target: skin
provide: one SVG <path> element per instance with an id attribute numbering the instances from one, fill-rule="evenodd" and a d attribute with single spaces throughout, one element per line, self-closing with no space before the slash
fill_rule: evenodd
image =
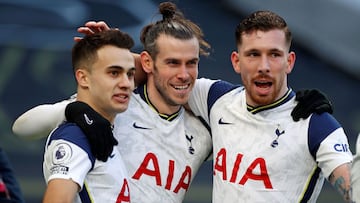
<path id="1" fill-rule="evenodd" d="M 134 76 L 135 72 L 134 63 L 134 59 L 130 51 L 126 49 L 123 49 L 108 45 L 101 48 L 97 51 L 98 58 L 89 69 L 81 67 L 77 70 L 75 74 L 78 84 L 78 91 L 77 99 L 88 104 L 96 111 L 112 123 L 116 114 L 124 111 L 127 109 L 131 93 L 134 88 Z M 80 190 L 80 186 L 75 182 L 71 180 L 59 179 L 52 179 L 49 182 L 44 195 L 43 202 L 46 203 L 68 203 L 73 202 L 76 195 Z"/>
<path id="2" fill-rule="evenodd" d="M 349 163 L 345 164 L 343 164 L 337 167 L 332 173 L 329 178 L 329 181 L 334 188 L 341 194 L 345 202 L 352 202 L 350 194 L 351 187 L 350 178 L 351 180 L 350 176 L 351 164 Z"/>
<path id="3" fill-rule="evenodd" d="M 290 52 L 285 40 L 285 35 L 283 31 L 279 30 L 272 30 L 267 32 L 259 31 L 254 31 L 248 34 L 242 34 L 243 43 L 238 46 L 238 51 L 231 52 L 231 59 L 235 72 L 241 75 L 242 80 L 246 90 L 246 98 L 247 104 L 255 107 L 270 104 L 283 96 L 288 89 L 287 82 L 287 76 L 293 69 L 296 57 L 294 52 Z"/>
<path id="4" fill-rule="evenodd" d="M 142 66 L 147 75 L 148 80 L 147 83 L 147 90 L 151 101 L 156 107 L 159 112 L 168 115 L 172 114 L 178 111 L 182 105 L 186 104 L 188 100 L 198 74 L 199 52 L 199 42 L 195 37 L 188 40 L 182 40 L 163 34 L 161 34 L 157 40 L 157 44 L 159 49 L 159 52 L 154 61 L 151 57 L 148 52 L 144 51 L 140 55 Z"/>
<path id="5" fill-rule="evenodd" d="M 78 88 L 78 99 L 87 103 L 91 106 L 99 113 L 107 119 L 112 122 L 116 114 L 124 111 L 127 109 L 131 93 L 134 88 L 134 76 L 135 72 L 134 63 L 134 59 L 130 51 L 126 49 L 122 49 L 112 46 L 105 46 L 97 51 L 98 59 L 92 66 L 90 70 L 85 69 L 78 69 L 76 72 L 76 77 L 79 85 Z M 82 94 L 83 91 L 86 94 Z"/>

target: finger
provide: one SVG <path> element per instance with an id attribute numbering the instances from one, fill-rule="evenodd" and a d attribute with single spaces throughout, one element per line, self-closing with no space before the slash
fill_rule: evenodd
<path id="1" fill-rule="evenodd" d="M 103 21 L 96 22 L 94 21 L 87 21 L 89 22 L 85 23 L 85 26 L 89 29 L 94 33 L 96 33 L 101 32 L 105 30 L 109 30 L 111 28 Z"/>
<path id="2" fill-rule="evenodd" d="M 89 27 L 91 27 L 96 26 L 97 22 L 95 21 L 89 21 L 85 23 L 84 26 Z"/>
<path id="3" fill-rule="evenodd" d="M 96 23 L 98 30 L 103 31 L 111 29 L 110 28 L 104 21 L 100 21 Z"/>
<path id="4" fill-rule="evenodd" d="M 90 30 L 91 30 L 92 33 L 97 33 L 102 31 L 100 26 L 102 25 L 98 25 L 98 22 L 92 21 L 87 21 L 89 22 L 85 23 L 85 27 Z"/>
<path id="5" fill-rule="evenodd" d="M 81 41 L 82 37 L 74 37 L 74 41 L 77 42 Z"/>
<path id="6" fill-rule="evenodd" d="M 87 27 L 79 27 L 77 30 L 78 32 L 85 35 L 89 35 L 94 34 L 94 31 L 91 29 Z"/>

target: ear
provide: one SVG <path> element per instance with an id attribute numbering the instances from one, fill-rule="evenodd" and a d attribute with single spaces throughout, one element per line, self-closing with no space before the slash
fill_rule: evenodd
<path id="1" fill-rule="evenodd" d="M 239 53 L 237 51 L 233 51 L 231 54 L 231 60 L 234 71 L 239 74 L 241 73 L 241 68 L 239 62 Z"/>
<path id="2" fill-rule="evenodd" d="M 85 68 L 81 68 L 76 70 L 75 75 L 77 82 L 80 87 L 88 87 L 89 85 L 88 70 L 87 72 Z"/>
<path id="3" fill-rule="evenodd" d="M 295 52 L 291 51 L 292 52 L 289 52 L 287 59 L 288 66 L 286 72 L 288 74 L 290 74 L 294 67 L 295 62 L 296 58 L 296 56 Z"/>
<path id="4" fill-rule="evenodd" d="M 143 70 L 147 73 L 151 73 L 154 66 L 154 62 L 151 57 L 149 53 L 146 51 L 144 51 L 140 53 L 140 57 L 141 63 Z"/>

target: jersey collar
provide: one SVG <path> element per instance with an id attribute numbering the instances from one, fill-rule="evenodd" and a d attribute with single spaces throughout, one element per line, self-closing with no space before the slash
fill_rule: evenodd
<path id="1" fill-rule="evenodd" d="M 134 91 L 135 93 L 140 95 L 140 96 L 143 100 L 143 101 L 147 103 L 151 109 L 155 111 L 162 119 L 170 121 L 174 120 L 179 114 L 181 108 L 176 112 L 170 115 L 166 114 L 160 113 L 154 105 L 153 105 L 148 96 L 146 85 L 145 83 L 144 85 L 137 87 L 135 91 Z"/>
<path id="2" fill-rule="evenodd" d="M 270 109 L 275 108 L 285 103 L 295 96 L 295 91 L 294 93 L 290 87 L 283 97 L 270 104 L 262 106 L 254 107 L 247 104 L 247 110 L 253 114 L 259 113 L 259 112 Z"/>

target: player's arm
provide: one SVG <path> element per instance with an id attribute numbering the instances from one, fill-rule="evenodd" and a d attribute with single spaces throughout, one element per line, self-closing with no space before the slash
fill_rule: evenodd
<path id="1" fill-rule="evenodd" d="M 75 195 L 76 195 L 80 188 L 77 183 L 69 179 L 53 179 L 49 181 L 49 182 L 46 189 L 43 200 L 43 203 L 70 203 L 74 202 Z"/>
<path id="2" fill-rule="evenodd" d="M 360 134 L 359 134 L 357 139 L 356 146 L 356 153 L 354 156 L 354 157 L 351 170 L 351 178 L 352 196 L 352 200 L 355 202 L 360 202 Z"/>
<path id="3" fill-rule="evenodd" d="M 329 181 L 334 188 L 341 194 L 345 202 L 353 202 L 351 201 L 351 197 L 350 190 L 351 192 L 350 175 L 351 165 L 350 163 L 347 163 L 343 164 L 334 169 L 329 178 Z"/>
<path id="4" fill-rule="evenodd" d="M 36 139 L 40 138 L 45 137 L 56 127 L 65 120 L 65 106 L 76 98 L 70 98 L 69 100 L 65 100 L 54 104 L 45 104 L 37 106 L 27 111 L 18 117 L 13 124 L 12 129 L 13 133 L 18 136 L 29 139 Z"/>

